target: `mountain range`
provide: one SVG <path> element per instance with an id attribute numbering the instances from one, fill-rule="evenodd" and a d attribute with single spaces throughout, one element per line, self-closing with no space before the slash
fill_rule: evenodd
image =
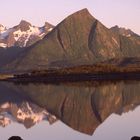
<path id="1" fill-rule="evenodd" d="M 49 32 L 53 29 L 54 26 L 47 22 L 45 22 L 45 25 L 41 27 L 34 26 L 30 23 L 24 20 L 20 20 L 22 21 L 17 25 L 11 28 L 8 28 L 8 29 L 4 26 L 0 24 L 0 47 L 10 47 L 14 46 L 25 47 L 29 46 L 33 44 L 42 38 Z"/>
<path id="2" fill-rule="evenodd" d="M 22 46 L 23 50 L 21 50 L 17 53 L 12 55 L 11 59 L 1 63 L 1 71 L 9 73 L 16 72 L 28 72 L 36 70 L 39 71 L 49 69 L 56 69 L 64 67 L 71 67 L 85 65 L 92 65 L 97 64 L 101 62 L 107 62 L 111 60 L 116 60 L 112 62 L 114 62 L 118 60 L 121 61 L 127 58 L 135 58 L 139 60 L 140 54 L 140 36 L 128 29 L 122 28 L 115 26 L 110 29 L 106 27 L 98 20 L 91 15 L 87 9 L 83 9 L 67 17 L 61 22 L 57 26 L 53 27 L 52 25 L 47 26 L 47 31 L 45 35 L 44 32 L 40 32 L 39 28 L 37 28 L 39 37 L 42 37 L 38 39 L 33 39 L 33 43 L 29 43 L 30 38 L 32 38 L 32 35 L 28 35 L 20 45 L 20 41 L 8 46 Z M 12 34 L 22 34 L 21 32 L 28 31 L 34 32 L 35 29 L 32 30 L 33 27 L 28 23 L 26 21 L 26 26 L 22 26 L 22 24 L 24 25 L 25 21 L 21 21 L 21 26 L 16 26 L 14 28 L 16 33 L 12 32 Z M 20 35 L 14 36 L 16 40 L 22 40 L 22 35 L 20 39 L 16 37 Z M 4 30 L 6 28 L 1 28 Z M 4 36 L 3 34 L 0 36 Z M 30 47 L 23 47 L 28 46 Z"/>
<path id="3" fill-rule="evenodd" d="M 49 122 L 51 124 L 58 120 L 56 118 L 56 117 L 47 112 L 45 109 L 41 108 L 34 104 L 27 102 L 22 102 L 19 104 L 10 102 L 8 102 L 1 105 L 0 106 L 0 126 L 5 127 L 13 122 L 16 122 L 22 124 L 28 129 L 34 126 L 34 125 L 39 123 L 44 120 Z"/>
<path id="4" fill-rule="evenodd" d="M 49 113 L 46 109 L 42 108 L 30 101 L 28 97 L 25 95 L 21 95 L 16 93 L 18 92 L 14 90 L 11 90 L 11 88 L 7 86 L 5 88 L 5 83 L 0 83 L 0 89 L 1 93 L 5 93 L 4 94 L 0 94 L 0 126 L 5 127 L 12 123 L 19 123 L 24 125 L 27 129 L 32 127 L 36 124 L 40 123 L 42 121 L 47 121 L 51 124 L 52 124 L 57 121 L 57 118 L 53 115 Z"/>
<path id="5" fill-rule="evenodd" d="M 119 82 L 115 81 L 113 82 L 101 81 L 102 82 L 93 81 L 91 82 L 85 82 L 65 83 L 57 85 L 41 83 L 25 83 L 27 84 L 19 83 L 7 82 L 0 84 L 0 90 L 6 93 L 0 95 L 0 114 L 2 114 L 1 108 L 6 112 L 10 111 L 11 115 L 17 120 L 21 120 L 23 124 L 30 127 L 36 124 L 38 122 L 35 120 L 42 121 L 37 118 L 42 118 L 43 115 L 45 120 L 47 119 L 51 123 L 55 122 L 57 119 L 62 121 L 63 123 L 77 131 L 87 134 L 92 135 L 100 125 L 104 123 L 112 114 L 121 115 L 123 119 L 127 119 L 127 115 L 124 115 L 124 113 L 131 112 L 135 110 L 140 104 L 140 96 L 139 92 L 140 88 L 140 81 L 123 81 Z M 18 97 L 25 101 L 17 103 L 11 102 L 11 106 L 6 110 L 7 101 L 12 98 Z M 128 120 L 128 126 L 132 127 L 132 122 L 137 120 L 132 120 L 131 117 L 129 122 Z M 24 96 L 28 97 L 29 101 L 25 100 Z M 8 91 L 10 96 L 6 96 Z M 118 126 L 115 129 L 117 133 Z M 5 101 L 3 96 L 4 96 L 5 94 Z M 110 126 L 113 126 L 111 122 Z M 114 129 L 113 127 L 110 129 Z"/>

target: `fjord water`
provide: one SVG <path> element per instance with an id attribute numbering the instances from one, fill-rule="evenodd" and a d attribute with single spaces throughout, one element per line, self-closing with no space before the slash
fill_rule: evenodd
<path id="1" fill-rule="evenodd" d="M 102 82 L 84 82 L 56 84 L 34 83 L 10 83 L 4 82 L 0 83 L 0 126 L 0 139 L 4 140 L 13 135 L 17 135 L 21 136 L 24 140 L 36 140 L 40 139 L 65 140 L 63 139 L 71 140 L 75 139 L 80 140 L 99 140 L 103 139 L 118 140 L 128 140 L 135 135 L 139 135 L 140 125 L 139 121 L 140 115 L 140 81 L 104 81 Z M 6 125 L 3 124 L 5 120 L 4 118 L 8 118 L 12 121 Z M 18 111 L 22 110 L 24 113 L 19 116 Z M 26 117 L 31 118 L 29 119 L 25 118 L 25 114 L 25 113 L 30 112 Z"/>

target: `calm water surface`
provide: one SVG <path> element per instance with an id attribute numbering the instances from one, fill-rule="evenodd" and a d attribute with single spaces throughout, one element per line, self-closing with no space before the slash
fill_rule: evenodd
<path id="1" fill-rule="evenodd" d="M 18 83 L 0 83 L 0 139 L 3 140 L 9 139 L 8 138 L 13 135 L 17 135 L 21 136 L 25 140 L 36 140 L 40 139 L 63 140 L 99 140 L 103 139 L 114 140 L 129 140 L 132 136 L 136 135 L 140 136 L 140 105 L 140 81 L 133 81 L 107 82 L 103 82 L 89 82 L 73 83 L 57 84 L 31 83 L 26 84 Z"/>

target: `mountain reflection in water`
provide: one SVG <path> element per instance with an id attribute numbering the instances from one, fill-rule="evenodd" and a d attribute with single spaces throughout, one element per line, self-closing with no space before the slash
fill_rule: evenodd
<path id="1" fill-rule="evenodd" d="M 0 83 L 0 125 L 4 126 L 8 125 L 11 121 L 15 121 L 23 124 L 27 129 L 43 120 L 48 120 L 51 124 L 59 119 L 67 125 L 76 130 L 83 133 L 87 134 L 92 135 L 98 126 L 101 124 L 113 113 L 120 115 L 125 112 L 135 109 L 140 103 L 140 81 L 123 81 L 119 82 L 94 82 L 68 83 L 55 85 L 42 83 L 30 83 L 26 84 L 18 83 L 20 84 L 12 83 Z"/>

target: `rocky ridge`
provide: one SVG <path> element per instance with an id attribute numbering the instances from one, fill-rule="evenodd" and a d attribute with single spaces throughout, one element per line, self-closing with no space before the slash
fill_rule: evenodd
<path id="1" fill-rule="evenodd" d="M 21 47 L 25 47 L 29 46 L 33 44 L 44 37 L 46 34 L 52 30 L 54 26 L 46 22 L 44 26 L 40 27 L 35 26 L 31 25 L 32 24 L 24 20 L 21 20 L 21 21 L 18 25 L 11 28 L 8 28 L 8 29 L 2 25 L 0 25 L 0 47 L 5 47 L 3 48 L 16 46 Z"/>

